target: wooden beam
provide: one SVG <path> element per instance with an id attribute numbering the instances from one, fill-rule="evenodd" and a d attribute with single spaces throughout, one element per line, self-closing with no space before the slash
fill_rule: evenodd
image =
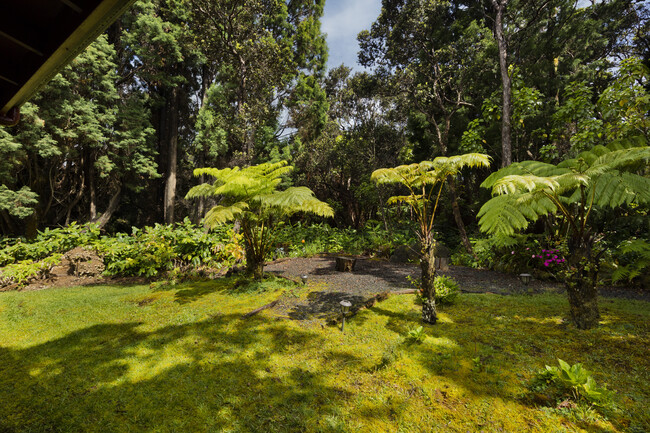
<path id="1" fill-rule="evenodd" d="M 82 13 L 83 9 L 77 5 L 73 2 L 69 0 L 60 0 L 61 2 L 62 3 L 67 6 L 73 10 L 78 13 Z"/>
<path id="2" fill-rule="evenodd" d="M 88 15 L 79 25 L 74 28 L 64 42 L 58 45 L 54 51 L 38 68 L 34 73 L 30 74 L 27 81 L 13 96 L 5 105 L 0 107 L 0 115 L 4 114 L 14 107 L 18 107 L 25 102 L 67 64 L 69 63 L 103 31 L 119 17 L 135 0 L 102 0 L 96 2 L 97 6 L 92 10 L 87 11 Z"/>
<path id="3" fill-rule="evenodd" d="M 37 55 L 42 57 L 43 55 L 42 51 L 32 45 L 32 43 L 28 42 L 26 38 L 22 35 L 14 34 L 13 35 L 1 30 L 0 31 L 0 36 L 11 41 L 25 49 Z"/>

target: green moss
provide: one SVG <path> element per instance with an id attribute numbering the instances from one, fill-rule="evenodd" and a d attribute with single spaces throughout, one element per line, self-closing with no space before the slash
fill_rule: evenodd
<path id="1" fill-rule="evenodd" d="M 346 322 L 346 333 L 317 323 L 278 319 L 271 310 L 243 320 L 242 314 L 278 298 L 280 290 L 232 291 L 233 279 L 202 283 L 180 284 L 173 287 L 109 286 L 26 292 L 0 293 L 0 431 L 114 431 L 350 432 L 557 431 L 648 431 L 650 420 L 644 408 L 650 407 L 648 344 L 650 308 L 647 303 L 618 300 L 603 300 L 603 325 L 591 331 L 578 331 L 564 321 L 566 298 L 558 295 L 519 296 L 461 295 L 457 304 L 443 308 L 438 325 L 423 327 L 427 336 L 421 344 L 407 344 L 403 334 L 419 324 L 419 308 L 410 296 L 395 296 L 360 313 Z M 528 396 L 527 384 L 535 372 L 559 357 L 572 363 L 581 362 L 615 393 L 617 408 L 606 416 L 596 415 L 581 419 L 551 408 L 537 407 Z"/>

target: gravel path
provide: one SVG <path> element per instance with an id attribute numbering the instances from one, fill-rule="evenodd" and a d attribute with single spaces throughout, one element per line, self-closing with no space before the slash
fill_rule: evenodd
<path id="1" fill-rule="evenodd" d="M 420 278 L 420 267 L 414 264 L 394 263 L 382 259 L 358 258 L 353 272 L 335 272 L 335 256 L 315 256 L 317 257 L 283 259 L 267 264 L 264 271 L 298 281 L 303 274 L 308 277 L 306 299 L 300 295 L 283 297 L 273 310 L 278 316 L 301 320 L 326 319 L 338 314 L 340 300 L 348 300 L 355 306 L 359 306 L 378 293 L 396 291 L 413 287 L 406 277 Z M 562 285 L 558 283 L 532 280 L 527 287 L 522 284 L 516 275 L 499 273 L 494 271 L 456 266 L 451 266 L 449 270 L 440 273 L 454 278 L 459 284 L 461 291 L 469 293 L 492 293 L 504 295 L 521 293 L 564 292 Z M 618 297 L 650 301 L 650 293 L 633 291 L 619 288 L 600 288 L 601 295 L 607 297 Z"/>

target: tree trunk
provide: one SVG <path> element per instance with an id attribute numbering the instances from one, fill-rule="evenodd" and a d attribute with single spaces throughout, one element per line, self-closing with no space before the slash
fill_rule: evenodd
<path id="1" fill-rule="evenodd" d="M 456 190 L 456 184 L 454 176 L 450 176 L 448 184 L 450 193 L 451 202 L 454 218 L 457 225 L 462 242 L 467 252 L 472 255 L 478 262 L 478 258 L 473 249 L 468 237 L 462 217 L 459 208 Z"/>
<path id="2" fill-rule="evenodd" d="M 435 267 L 434 256 L 435 242 L 423 239 L 423 249 L 421 254 L 420 263 L 422 273 L 421 282 L 421 288 L 423 300 L 422 313 L 422 322 L 430 324 L 435 324 L 437 321 L 437 316 L 435 304 L 435 287 L 434 283 L 436 271 Z"/>
<path id="3" fill-rule="evenodd" d="M 119 205 L 119 201 L 121 192 L 121 188 L 119 186 L 117 191 L 111 198 L 108 205 L 107 209 L 103 212 L 101 216 L 93 221 L 98 224 L 99 228 L 103 228 L 109 221 L 113 214 L 117 209 Z"/>
<path id="4" fill-rule="evenodd" d="M 598 291 L 596 286 L 598 269 L 597 263 L 594 263 L 589 241 L 585 241 L 569 240 L 569 257 L 568 261 L 569 269 L 564 276 L 572 320 L 578 329 L 589 329 L 597 326 L 600 318 L 598 303 Z"/>
<path id="5" fill-rule="evenodd" d="M 261 259 L 254 254 L 248 254 L 248 249 L 247 247 L 246 261 L 246 265 L 247 273 L 251 275 L 255 281 L 261 281 L 263 277 L 264 269 L 264 259 Z"/>
<path id="6" fill-rule="evenodd" d="M 566 281 L 565 286 L 567 290 L 568 297 L 572 319 L 578 329 L 589 329 L 597 326 L 600 318 L 598 303 L 598 290 L 588 277 L 585 279 L 576 277 Z"/>
<path id="7" fill-rule="evenodd" d="M 252 230 L 243 223 L 242 230 L 244 233 L 244 241 L 246 264 L 246 272 L 259 282 L 263 277 L 264 261 L 264 254 L 257 250 L 251 243 L 255 241 Z"/>
<path id="8" fill-rule="evenodd" d="M 89 202 L 89 221 L 94 221 L 97 217 L 97 212 L 96 191 L 94 179 L 94 165 L 92 159 L 88 157 L 88 167 L 87 174 L 88 178 L 89 194 L 90 199 Z"/>
<path id="9" fill-rule="evenodd" d="M 168 152 L 167 169 L 165 185 L 163 210 L 164 216 L 164 220 L 166 224 L 173 224 L 174 220 L 174 209 L 176 192 L 177 174 L 178 131 L 178 87 L 172 89 L 169 103 L 169 111 L 165 114 L 169 116 L 169 121 L 166 125 L 168 129 L 167 135 L 168 139 Z"/>
<path id="10" fill-rule="evenodd" d="M 505 13 L 506 6 L 509 0 L 491 0 L 496 11 L 495 28 L 495 37 L 497 41 L 499 57 L 500 71 L 502 82 L 502 126 L 501 130 L 502 146 L 502 167 L 506 167 L 512 163 L 511 124 L 511 80 L 508 72 L 507 55 L 507 45 L 504 33 L 504 25 L 503 21 Z"/>

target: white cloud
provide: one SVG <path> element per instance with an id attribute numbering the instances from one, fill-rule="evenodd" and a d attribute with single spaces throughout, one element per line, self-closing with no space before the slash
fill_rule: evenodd
<path id="1" fill-rule="evenodd" d="M 361 30 L 369 29 L 371 24 L 378 16 L 381 9 L 381 0 L 328 0 L 325 6 L 324 15 L 322 19 L 322 31 L 327 33 L 327 40 L 329 48 L 329 57 L 328 66 L 333 67 L 344 63 L 348 66 L 361 69 L 357 62 L 358 43 L 356 39 L 357 35 Z"/>

